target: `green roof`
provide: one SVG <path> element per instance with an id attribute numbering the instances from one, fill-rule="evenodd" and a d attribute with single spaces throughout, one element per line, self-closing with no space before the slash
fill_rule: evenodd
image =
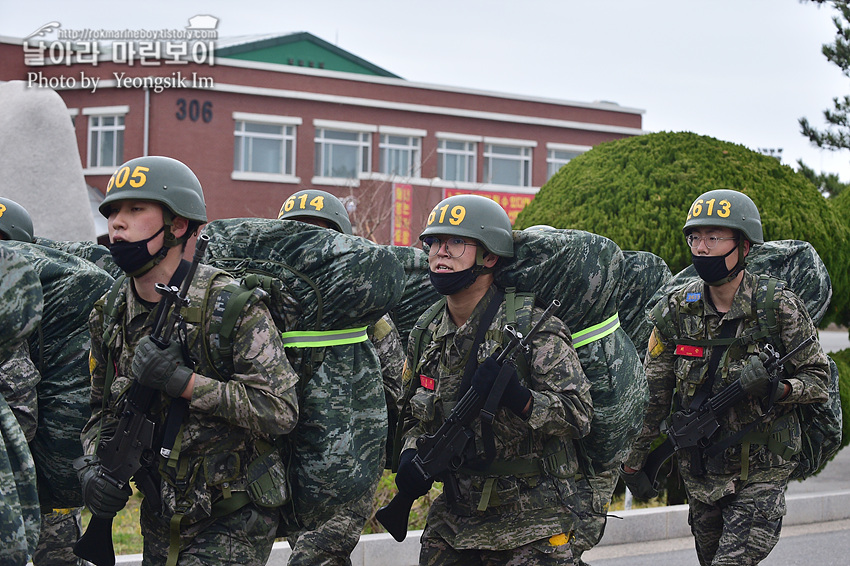
<path id="1" fill-rule="evenodd" d="M 220 39 L 215 51 L 216 57 L 314 68 L 384 77 L 402 78 L 390 72 L 307 32 L 280 35 L 248 36 L 230 39 L 224 38 Z"/>

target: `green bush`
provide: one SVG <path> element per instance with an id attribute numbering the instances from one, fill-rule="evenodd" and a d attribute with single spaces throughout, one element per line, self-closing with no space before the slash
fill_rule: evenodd
<path id="1" fill-rule="evenodd" d="M 675 273 L 690 264 L 690 253 L 681 231 L 690 204 L 705 191 L 721 188 L 733 188 L 749 195 L 761 211 L 765 240 L 796 239 L 809 241 L 823 258 L 832 279 L 834 295 L 827 319 L 850 323 L 850 228 L 847 221 L 849 210 L 839 215 L 838 206 L 830 204 L 804 176 L 774 158 L 762 155 L 743 146 L 687 132 L 661 132 L 603 143 L 568 163 L 542 187 L 534 199 L 517 217 L 516 229 L 538 224 L 587 230 L 610 238 L 624 249 L 649 251 L 663 258 Z"/>

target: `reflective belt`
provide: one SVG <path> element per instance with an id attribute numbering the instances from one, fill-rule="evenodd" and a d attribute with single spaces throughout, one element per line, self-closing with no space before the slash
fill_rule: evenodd
<path id="1" fill-rule="evenodd" d="M 299 331 L 283 332 L 281 335 L 285 347 L 300 347 L 305 348 L 312 347 L 314 348 L 328 346 L 352 344 L 362 342 L 368 339 L 366 326 L 356 328 L 340 330 L 322 331 Z"/>
<path id="2" fill-rule="evenodd" d="M 573 334 L 573 345 L 575 349 L 600 339 L 616 331 L 620 326 L 620 322 L 618 317 L 618 313 L 616 313 L 599 324 L 587 328 Z"/>

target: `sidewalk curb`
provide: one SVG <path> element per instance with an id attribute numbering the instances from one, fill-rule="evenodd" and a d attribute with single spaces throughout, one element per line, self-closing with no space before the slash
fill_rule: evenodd
<path id="1" fill-rule="evenodd" d="M 620 519 L 609 517 L 605 534 L 599 546 L 635 543 L 692 536 L 687 520 L 688 505 L 673 506 L 615 512 Z M 352 566 L 414 566 L 418 564 L 421 531 L 410 531 L 404 543 L 397 543 L 388 533 L 363 535 L 351 556 Z M 786 495 L 787 513 L 782 524 L 787 526 L 832 521 L 850 518 L 850 490 Z M 267 566 L 285 566 L 292 554 L 287 542 L 277 542 L 274 546 Z M 125 566 L 141 566 L 142 555 L 117 556 L 116 565 Z"/>

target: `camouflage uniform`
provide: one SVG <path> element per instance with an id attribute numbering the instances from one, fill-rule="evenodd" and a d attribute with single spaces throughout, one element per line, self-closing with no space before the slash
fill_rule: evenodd
<path id="1" fill-rule="evenodd" d="M 27 440 L 19 423 L 4 397 L 0 396 L 0 501 L 0 563 L 23 566 L 34 550 L 39 537 L 40 516 L 34 462 L 27 446 Z M 6 361 L 40 322 L 43 307 L 41 286 L 37 276 L 26 260 L 0 243 L 0 362 Z"/>
<path id="2" fill-rule="evenodd" d="M 162 486 L 159 494 L 147 494 L 141 513 L 145 565 L 165 564 L 169 548 L 169 520 L 181 512 L 179 564 L 221 563 L 266 564 L 278 523 L 278 509 L 260 507 L 252 503 L 219 517 L 209 515 L 219 502 L 243 490 L 247 465 L 258 457 L 263 441 L 288 433 L 295 425 L 299 413 L 295 388 L 299 379 L 288 364 L 282 343 L 266 305 L 258 300 L 250 300 L 237 323 L 232 344 L 232 375 L 219 376 L 207 352 L 213 346 L 210 326 L 217 303 L 225 303 L 224 288 L 234 280 L 220 271 L 201 264 L 189 293 L 190 309 L 201 307 L 202 324 L 187 323 L 187 342 L 192 359 L 196 359 L 194 388 L 182 434 L 182 442 L 176 467 L 158 456 L 158 470 L 153 473 Z M 103 333 L 108 322 L 103 312 L 104 298 L 96 304 L 89 321 L 92 335 L 92 415 L 81 436 L 87 453 L 93 453 L 99 432 L 106 439 L 114 434 L 119 406 L 132 381 L 131 362 L 139 339 L 151 333 L 157 309 L 138 298 L 126 280 L 118 298 L 119 318 L 111 351 L 117 369 L 103 411 L 106 355 Z M 160 428 L 165 419 L 169 397 L 162 393 L 151 410 Z M 162 498 L 162 517 L 153 507 L 158 495 Z M 263 292 L 256 290 L 255 297 L 259 298 Z"/>
<path id="3" fill-rule="evenodd" d="M 38 399 L 36 388 L 40 379 L 40 375 L 30 357 L 28 345 L 25 341 L 10 359 L 0 366 L 0 391 L 7 401 L 23 431 L 28 443 L 32 441 L 36 434 L 38 421 Z M 33 563 L 37 566 L 44 566 L 52 564 L 81 564 L 80 559 L 73 555 L 72 548 L 81 535 L 81 508 L 53 509 L 42 509 L 39 543 L 33 556 Z"/>
<path id="4" fill-rule="evenodd" d="M 581 558 L 583 554 L 598 544 L 604 534 L 609 506 L 619 478 L 616 470 L 608 470 L 597 473 L 593 476 L 577 476 L 576 483 L 578 497 L 581 507 L 581 511 L 575 527 L 574 538 L 571 545 L 575 566 L 581 566 L 585 565 Z"/>
<path id="5" fill-rule="evenodd" d="M 689 498 L 691 529 L 695 537 L 700 564 L 725 565 L 758 564 L 777 543 L 785 508 L 784 491 L 790 474 L 796 464 L 781 457 L 762 444 L 750 443 L 746 441 L 733 445 L 713 458 L 703 455 L 706 474 L 700 477 L 693 475 L 689 456 L 677 459 Z M 645 368 L 650 390 L 650 401 L 642 431 L 634 443 L 625 464 L 632 468 L 641 468 L 662 422 L 670 412 L 675 389 L 677 407 L 686 407 L 706 377 L 712 347 L 706 347 L 702 357 L 676 355 L 674 340 L 662 334 L 657 324 L 650 339 Z M 698 340 L 719 338 L 721 322 L 734 325 L 736 337 L 759 328 L 754 307 L 757 279 L 745 270 L 729 312 L 720 314 L 708 299 L 708 287 L 700 281 L 668 294 L 662 304 L 662 316 L 670 315 L 681 337 Z M 828 361 L 819 344 L 814 342 L 798 353 L 787 365 L 783 379 L 791 385 L 791 391 L 758 428 L 764 431 L 786 432 L 788 438 L 784 447 L 797 451 L 801 446 L 800 426 L 794 410 L 796 404 L 826 401 L 829 372 Z M 775 292 L 777 322 L 783 347 L 787 352 L 816 332 L 804 304 L 789 290 Z M 720 418 L 719 438 L 726 438 L 761 417 L 763 412 L 758 398 L 748 397 Z M 720 360 L 712 395 L 738 378 L 750 354 L 745 346 L 732 344 Z M 742 455 L 750 451 L 746 465 L 742 467 Z"/>
<path id="6" fill-rule="evenodd" d="M 337 510 L 332 517 L 313 530 L 289 534 L 288 541 L 293 550 L 288 566 L 347 566 L 351 564 L 350 556 L 358 542 L 364 526 L 373 511 L 375 493 L 380 477 L 378 476 L 371 487 L 359 498 L 350 504 Z M 388 438 L 387 467 L 389 467 L 392 437 L 399 412 L 398 403 L 402 388 L 401 377 L 404 360 L 404 355 L 399 334 L 390 317 L 386 315 L 369 329 L 369 337 L 380 359 L 381 371 L 390 427 Z"/>
<path id="7" fill-rule="evenodd" d="M 592 417 L 590 385 L 583 372 L 566 327 L 556 318 L 550 318 L 534 338 L 529 359 L 530 376 L 520 376 L 532 393 L 532 409 L 527 420 L 517 417 L 508 409 L 500 408 L 493 425 L 497 458 L 490 467 L 519 465 L 537 470 L 529 473 L 512 470 L 516 475 L 479 472 L 463 468 L 457 473 L 460 500 L 452 506 L 442 494 L 431 505 L 422 539 L 421 564 L 461 564 L 476 560 L 496 564 L 572 564 L 572 557 L 567 539 L 574 527 L 575 486 L 573 480 L 578 468 L 572 439 L 587 435 Z M 419 435 L 435 432 L 450 412 L 457 400 L 465 360 L 484 310 L 495 295 L 496 287 L 491 285 L 464 325 L 458 329 L 445 309 L 430 325 L 431 342 L 423 348 L 420 360 L 406 360 L 405 383 L 422 375 L 434 380 L 434 389 L 420 385 L 411 400 L 412 417 L 420 421 L 405 435 L 403 450 L 413 448 Z M 499 338 L 507 319 L 504 301 L 496 314 L 476 355 L 479 363 L 500 348 Z M 535 322 L 543 312 L 524 299 L 517 313 L 518 320 L 530 316 Z M 477 451 L 482 452 L 480 420 L 472 422 Z M 545 465 L 541 460 L 544 455 L 554 454 Z M 407 358 L 414 354 L 410 343 Z"/>

